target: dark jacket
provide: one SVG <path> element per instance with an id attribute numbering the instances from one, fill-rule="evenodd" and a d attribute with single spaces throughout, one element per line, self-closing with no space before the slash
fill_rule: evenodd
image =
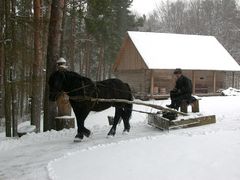
<path id="1" fill-rule="evenodd" d="M 190 79 L 183 75 L 180 75 L 182 76 L 178 78 L 176 82 L 175 89 L 179 95 L 183 95 L 186 94 L 191 95 L 192 93 L 192 83 Z"/>

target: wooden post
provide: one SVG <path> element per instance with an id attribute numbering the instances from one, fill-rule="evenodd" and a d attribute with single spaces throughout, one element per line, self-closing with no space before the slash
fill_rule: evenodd
<path id="1" fill-rule="evenodd" d="M 192 80 L 193 92 L 191 93 L 195 94 L 195 86 L 196 82 L 195 77 L 195 71 L 193 69 L 192 74 Z"/>
<path id="2" fill-rule="evenodd" d="M 214 71 L 213 74 L 213 93 L 217 92 L 216 91 L 216 71 Z"/>
<path id="3" fill-rule="evenodd" d="M 192 103 L 192 112 L 199 112 L 199 100 L 198 99 Z"/>
<path id="4" fill-rule="evenodd" d="M 235 85 L 235 72 L 232 72 L 232 86 L 234 89 Z"/>
<path id="5" fill-rule="evenodd" d="M 180 106 L 180 111 L 186 113 L 188 112 L 188 103 L 187 105 L 186 101 L 183 101 Z"/>
<path id="6" fill-rule="evenodd" d="M 152 69 L 151 72 L 151 77 L 150 90 L 150 94 L 152 98 L 153 96 L 154 82 L 154 74 Z"/>
<path id="7" fill-rule="evenodd" d="M 68 116 L 60 116 L 55 118 L 56 124 L 56 130 L 59 131 L 63 129 L 67 129 L 74 128 L 75 126 L 75 124 L 74 117 Z"/>
<path id="8" fill-rule="evenodd" d="M 197 99 L 191 104 L 187 104 L 187 102 L 185 101 L 182 102 L 180 106 L 180 111 L 186 113 L 188 113 L 188 105 L 191 105 L 192 109 L 192 112 L 199 112 L 199 99 Z"/>

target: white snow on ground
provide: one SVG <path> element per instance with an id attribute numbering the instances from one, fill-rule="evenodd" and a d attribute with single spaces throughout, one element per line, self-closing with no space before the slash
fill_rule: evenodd
<path id="1" fill-rule="evenodd" d="M 240 90 L 235 88 L 229 87 L 228 89 L 224 90 L 220 93 L 222 93 L 222 95 L 227 96 L 239 96 L 240 94 Z"/>
<path id="2" fill-rule="evenodd" d="M 76 133 L 75 129 L 48 132 L 36 134 L 32 133 L 24 136 L 18 139 L 0 137 L 0 179 L 18 179 L 22 180 L 43 179 L 100 179 L 138 179 L 142 180 L 149 179 L 164 179 L 168 180 L 181 179 L 205 179 L 203 180 L 222 179 L 234 180 L 240 179 L 240 138 L 240 96 L 221 96 L 217 97 L 203 97 L 200 101 L 200 111 L 204 114 L 215 114 L 217 119 L 217 123 L 193 128 L 172 130 L 168 132 L 163 132 L 147 125 L 146 114 L 134 112 L 131 121 L 132 128 L 130 133 L 126 135 L 122 135 L 122 124 L 119 125 L 115 138 L 105 138 L 110 128 L 107 121 L 107 116 L 115 114 L 113 107 L 100 113 L 91 113 L 86 121 L 86 125 L 93 133 L 93 137 L 84 139 L 82 143 L 73 143 L 73 139 Z M 154 112 L 155 110 L 147 107 L 134 105 L 134 109 Z M 151 103 L 162 105 L 169 103 L 169 99 L 164 101 L 151 101 Z"/>

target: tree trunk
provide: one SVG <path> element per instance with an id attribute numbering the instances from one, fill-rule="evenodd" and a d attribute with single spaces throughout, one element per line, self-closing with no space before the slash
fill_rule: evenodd
<path id="1" fill-rule="evenodd" d="M 71 22 L 71 33 L 70 40 L 71 38 L 70 45 L 70 56 L 69 61 L 71 69 L 71 70 L 75 71 L 75 48 L 76 42 L 75 44 L 76 38 L 76 7 L 75 9 L 76 5 L 76 4 L 75 0 L 73 0 L 72 3 L 73 3 L 72 6 Z"/>
<path id="2" fill-rule="evenodd" d="M 3 80 L 4 68 L 3 64 L 4 60 L 4 37 L 3 33 L 4 27 L 3 29 L 4 25 L 4 1 L 0 1 L 0 118 L 5 116 L 3 115 L 4 111 L 4 108 L 3 104 L 4 100 L 3 92 L 4 92 Z M 0 122 L 0 126 L 2 124 L 1 120 Z"/>
<path id="3" fill-rule="evenodd" d="M 42 29 L 41 22 L 41 8 L 40 10 L 41 5 L 41 1 L 39 0 L 34 0 L 34 21 L 35 25 L 34 32 L 34 59 L 33 66 L 32 85 L 32 94 L 31 113 L 31 124 L 36 126 L 36 131 L 40 133 L 40 123 L 41 115 L 42 89 L 42 49 L 41 30 Z"/>
<path id="4" fill-rule="evenodd" d="M 90 64 L 91 48 L 91 42 L 87 40 L 85 43 L 85 53 L 84 53 L 85 55 L 83 64 L 83 68 L 82 69 L 84 73 L 85 71 L 85 76 L 88 77 L 90 77 Z M 90 37 L 88 34 L 87 39 L 90 39 Z"/>
<path id="5" fill-rule="evenodd" d="M 12 43 L 11 52 L 10 59 L 11 63 L 10 72 L 11 90 L 12 102 L 12 123 L 13 135 L 14 137 L 18 136 L 17 131 L 18 121 L 16 117 L 17 117 L 17 100 L 16 81 L 16 68 L 17 60 L 16 62 L 17 53 L 16 28 L 16 0 L 11 0 L 12 4 L 11 5 L 12 8 L 10 20 L 11 24 L 11 35 Z"/>
<path id="6" fill-rule="evenodd" d="M 64 0 L 52 0 L 51 11 L 48 39 L 47 56 L 47 65 L 46 78 L 46 82 L 48 82 L 48 80 L 52 72 L 56 71 L 56 61 L 59 57 L 60 53 L 60 45 L 62 26 L 63 11 L 64 5 Z M 44 114 L 44 131 L 50 130 L 51 128 L 55 128 L 54 122 L 54 118 L 56 117 L 57 112 L 56 107 L 56 103 L 50 102 L 49 99 L 49 88 L 48 83 L 45 84 L 45 93 Z"/>
<path id="7" fill-rule="evenodd" d="M 4 78 L 5 96 L 4 104 L 5 114 L 5 119 L 6 135 L 7 137 L 11 137 L 12 135 L 11 131 L 12 125 L 11 106 L 11 99 L 12 101 L 11 94 L 11 90 L 10 73 L 10 62 L 9 58 L 11 47 L 11 38 L 10 40 L 11 34 L 10 15 L 10 8 L 11 2 L 7 0 L 5 0 L 5 29 L 6 27 L 4 34 L 5 32 L 4 43 L 4 53 L 5 51 L 4 58 L 4 68 L 5 66 L 4 73 Z"/>
<path id="8" fill-rule="evenodd" d="M 67 8 L 67 4 L 66 6 L 67 2 L 68 1 L 63 2 L 65 3 L 63 9 L 62 25 L 62 27 L 61 39 L 60 44 L 60 57 L 63 57 L 64 55 L 64 38 L 65 30 L 64 32 L 65 26 L 66 14 Z"/>
<path id="9" fill-rule="evenodd" d="M 97 76 L 96 79 L 100 81 L 101 79 L 102 81 L 103 73 L 104 75 L 103 70 L 106 69 L 102 67 L 104 67 L 104 46 L 102 45 L 100 46 L 99 59 L 97 72 Z"/>
<path id="10" fill-rule="evenodd" d="M 103 70 L 102 76 L 102 80 L 106 79 L 106 73 L 107 75 L 106 68 L 107 70 L 106 66 L 105 55 L 105 48 L 103 47 L 102 53 L 101 58 L 102 56 L 102 65 L 103 69 L 102 72 Z"/>

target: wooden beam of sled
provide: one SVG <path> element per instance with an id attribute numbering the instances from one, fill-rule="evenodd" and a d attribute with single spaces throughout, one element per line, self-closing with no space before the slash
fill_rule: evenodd
<path id="1" fill-rule="evenodd" d="M 146 106 L 154 108 L 160 110 L 165 110 L 177 113 L 177 114 L 181 114 L 181 115 L 185 116 L 189 115 L 186 113 L 177 111 L 173 109 L 168 108 L 158 105 L 151 104 L 138 101 L 131 101 L 123 99 L 107 99 L 95 98 L 91 98 L 90 101 L 103 102 L 121 103 L 134 104 Z"/>

